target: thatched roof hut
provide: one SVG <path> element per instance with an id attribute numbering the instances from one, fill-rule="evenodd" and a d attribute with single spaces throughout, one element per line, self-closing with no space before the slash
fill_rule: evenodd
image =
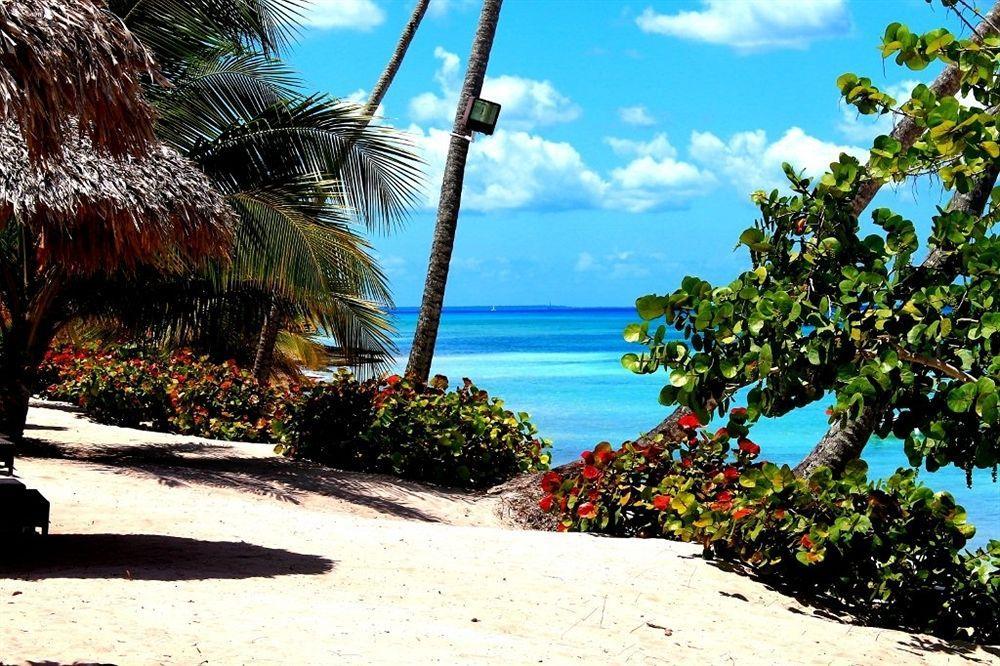
<path id="1" fill-rule="evenodd" d="M 94 149 L 115 154 L 140 154 L 153 144 L 153 111 L 142 95 L 142 82 L 158 75 L 151 57 L 117 17 L 105 10 L 102 0 L 0 0 L 0 120 L 14 120 L 21 128 L 32 159 L 58 152 L 66 117 L 78 118 L 78 131 L 89 138 Z"/>
<path id="2" fill-rule="evenodd" d="M 49 265 L 57 264 L 74 271 L 90 272 L 149 263 L 168 267 L 187 265 L 206 257 L 220 257 L 226 254 L 235 220 L 233 211 L 206 176 L 194 164 L 163 144 L 153 144 L 148 155 L 115 157 L 95 152 L 88 138 L 80 136 L 71 123 L 60 153 L 40 161 L 30 159 L 26 143 L 15 125 L 0 123 L 0 229 L 12 215 L 35 232 L 39 262 Z"/>

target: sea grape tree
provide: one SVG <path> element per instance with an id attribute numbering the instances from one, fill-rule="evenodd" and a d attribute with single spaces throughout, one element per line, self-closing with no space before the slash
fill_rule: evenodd
<path id="1" fill-rule="evenodd" d="M 863 77 L 845 73 L 837 82 L 844 101 L 863 114 L 893 114 L 897 131 L 874 139 L 867 164 L 843 153 L 820 178 L 809 178 L 785 164 L 788 190 L 752 193 L 760 218 L 738 238 L 750 255 L 751 267 L 726 285 L 715 285 L 696 277 L 686 277 L 672 294 L 642 296 L 636 303 L 641 322 L 626 327 L 625 338 L 647 349 L 623 356 L 623 366 L 639 374 L 665 370 L 670 379 L 659 395 L 662 404 L 689 407 L 706 423 L 713 408 L 724 414 L 735 391 L 749 385 L 749 418 L 774 417 L 834 394 L 830 428 L 850 429 L 855 443 L 820 461 L 837 469 L 856 456 L 872 434 L 900 437 L 911 463 L 933 470 L 948 463 L 966 469 L 997 467 L 1000 447 L 1000 245 L 995 229 L 1000 213 L 1000 188 L 994 188 L 1000 164 L 998 61 L 1000 51 L 994 8 L 966 38 L 941 28 L 919 36 L 897 22 L 886 28 L 881 53 L 913 71 L 943 62 L 946 85 L 918 85 L 907 100 L 896 100 Z M 914 223 L 887 207 L 864 211 L 879 186 L 928 175 L 952 198 L 947 206 L 933 206 L 929 233 L 920 235 Z M 958 13 L 964 22 L 973 11 L 963 5 Z M 670 327 L 680 332 L 681 340 L 667 334 Z"/>

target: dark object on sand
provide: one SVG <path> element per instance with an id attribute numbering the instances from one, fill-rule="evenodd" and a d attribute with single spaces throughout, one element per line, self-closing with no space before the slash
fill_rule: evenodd
<path id="1" fill-rule="evenodd" d="M 6 467 L 8 476 L 13 476 L 14 460 L 14 445 L 8 441 L 0 434 L 0 464 Z"/>
<path id="2" fill-rule="evenodd" d="M 18 536 L 38 533 L 35 531 L 40 529 L 43 536 L 48 534 L 50 507 L 48 501 L 42 496 L 38 490 L 28 489 L 16 478 L 0 478 L 0 536 Z"/>

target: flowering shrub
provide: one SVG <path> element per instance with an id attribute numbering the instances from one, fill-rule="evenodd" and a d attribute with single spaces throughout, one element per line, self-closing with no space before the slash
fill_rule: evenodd
<path id="1" fill-rule="evenodd" d="M 230 360 L 222 364 L 215 364 L 194 356 L 190 351 L 181 350 L 170 357 L 171 381 L 169 394 L 172 411 L 169 421 L 173 432 L 218 439 L 267 442 L 272 440 L 273 423 L 280 419 L 283 412 L 283 392 L 262 383 Z"/>
<path id="2" fill-rule="evenodd" d="M 44 387 L 41 392 L 48 398 L 67 401 L 79 405 L 90 418 L 102 423 L 128 427 L 148 427 L 159 430 L 226 440 L 273 441 L 272 428 L 282 409 L 282 392 L 261 384 L 231 361 L 220 365 L 194 356 L 190 351 L 182 350 L 169 355 L 130 345 L 109 347 L 59 347 L 48 352 L 39 374 Z"/>
<path id="3" fill-rule="evenodd" d="M 507 480 L 520 473 L 545 470 L 548 464 L 547 442 L 540 440 L 526 413 L 515 414 L 506 409 L 502 401 L 475 387 L 468 379 L 454 391 L 447 391 L 447 380 L 437 376 L 429 386 L 417 385 L 396 376 L 362 383 L 343 373 L 328 384 L 319 385 L 305 392 L 301 401 L 291 407 L 284 428 L 284 444 L 278 447 L 281 453 L 315 460 L 344 469 L 391 474 L 407 478 L 469 488 L 484 488 Z"/>
<path id="4" fill-rule="evenodd" d="M 77 404 L 94 420 L 112 425 L 127 427 L 148 426 L 155 429 L 166 429 L 171 410 L 168 395 L 168 382 L 161 363 L 148 357 L 139 347 L 125 345 L 108 349 L 63 347 L 49 352 L 40 370 L 40 376 L 46 387 L 43 392 L 47 397 Z"/>
<path id="5" fill-rule="evenodd" d="M 761 448 L 748 438 L 746 410 L 734 409 L 726 426 L 712 433 L 702 430 L 695 416 L 687 416 L 681 424 L 689 436 L 687 442 L 652 441 L 646 444 L 628 442 L 616 451 L 606 442 L 583 454 L 584 467 L 567 477 L 552 471 L 543 476 L 541 509 L 557 514 L 560 530 L 593 531 L 622 536 L 663 537 L 701 544 L 710 555 L 742 563 L 759 574 L 813 596 L 838 603 L 862 620 L 990 642 L 1000 637 L 1000 542 L 993 541 L 986 550 L 970 555 L 959 552 L 975 531 L 949 493 L 936 493 L 916 481 L 915 470 L 901 470 L 883 482 L 868 482 L 866 464 L 857 460 L 841 478 L 835 480 L 829 470 L 821 469 L 808 478 L 797 478 L 788 467 L 756 461 Z"/>
<path id="6" fill-rule="evenodd" d="M 285 420 L 281 425 L 282 444 L 278 444 L 277 451 L 284 455 L 313 460 L 352 470 L 372 470 L 377 468 L 373 448 L 364 444 L 364 438 L 373 425 L 375 417 L 375 400 L 377 385 L 374 381 L 359 382 L 348 372 L 340 372 L 329 382 L 319 383 L 302 391 L 298 399 L 289 403 Z"/>

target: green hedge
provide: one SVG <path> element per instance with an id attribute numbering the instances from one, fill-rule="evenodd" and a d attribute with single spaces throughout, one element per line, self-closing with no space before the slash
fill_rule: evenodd
<path id="1" fill-rule="evenodd" d="M 566 476 L 551 471 L 543 477 L 541 508 L 557 515 L 560 530 L 589 531 L 621 536 L 662 537 L 701 544 L 707 555 L 736 562 L 798 594 L 837 604 L 862 621 L 988 643 L 1000 640 L 1000 542 L 992 540 L 987 548 L 971 554 L 961 550 L 976 530 L 966 522 L 966 513 L 947 492 L 936 493 L 916 481 L 916 470 L 900 470 L 883 482 L 870 482 L 864 462 L 854 461 L 840 479 L 823 467 L 808 478 L 797 478 L 788 467 L 756 461 L 761 448 L 748 438 L 745 410 L 734 410 L 726 427 L 711 434 L 701 429 L 694 415 L 686 417 L 682 424 L 690 438 L 685 442 L 654 441 L 644 444 L 629 442 L 615 451 L 607 442 L 584 454 L 584 467 Z"/>

